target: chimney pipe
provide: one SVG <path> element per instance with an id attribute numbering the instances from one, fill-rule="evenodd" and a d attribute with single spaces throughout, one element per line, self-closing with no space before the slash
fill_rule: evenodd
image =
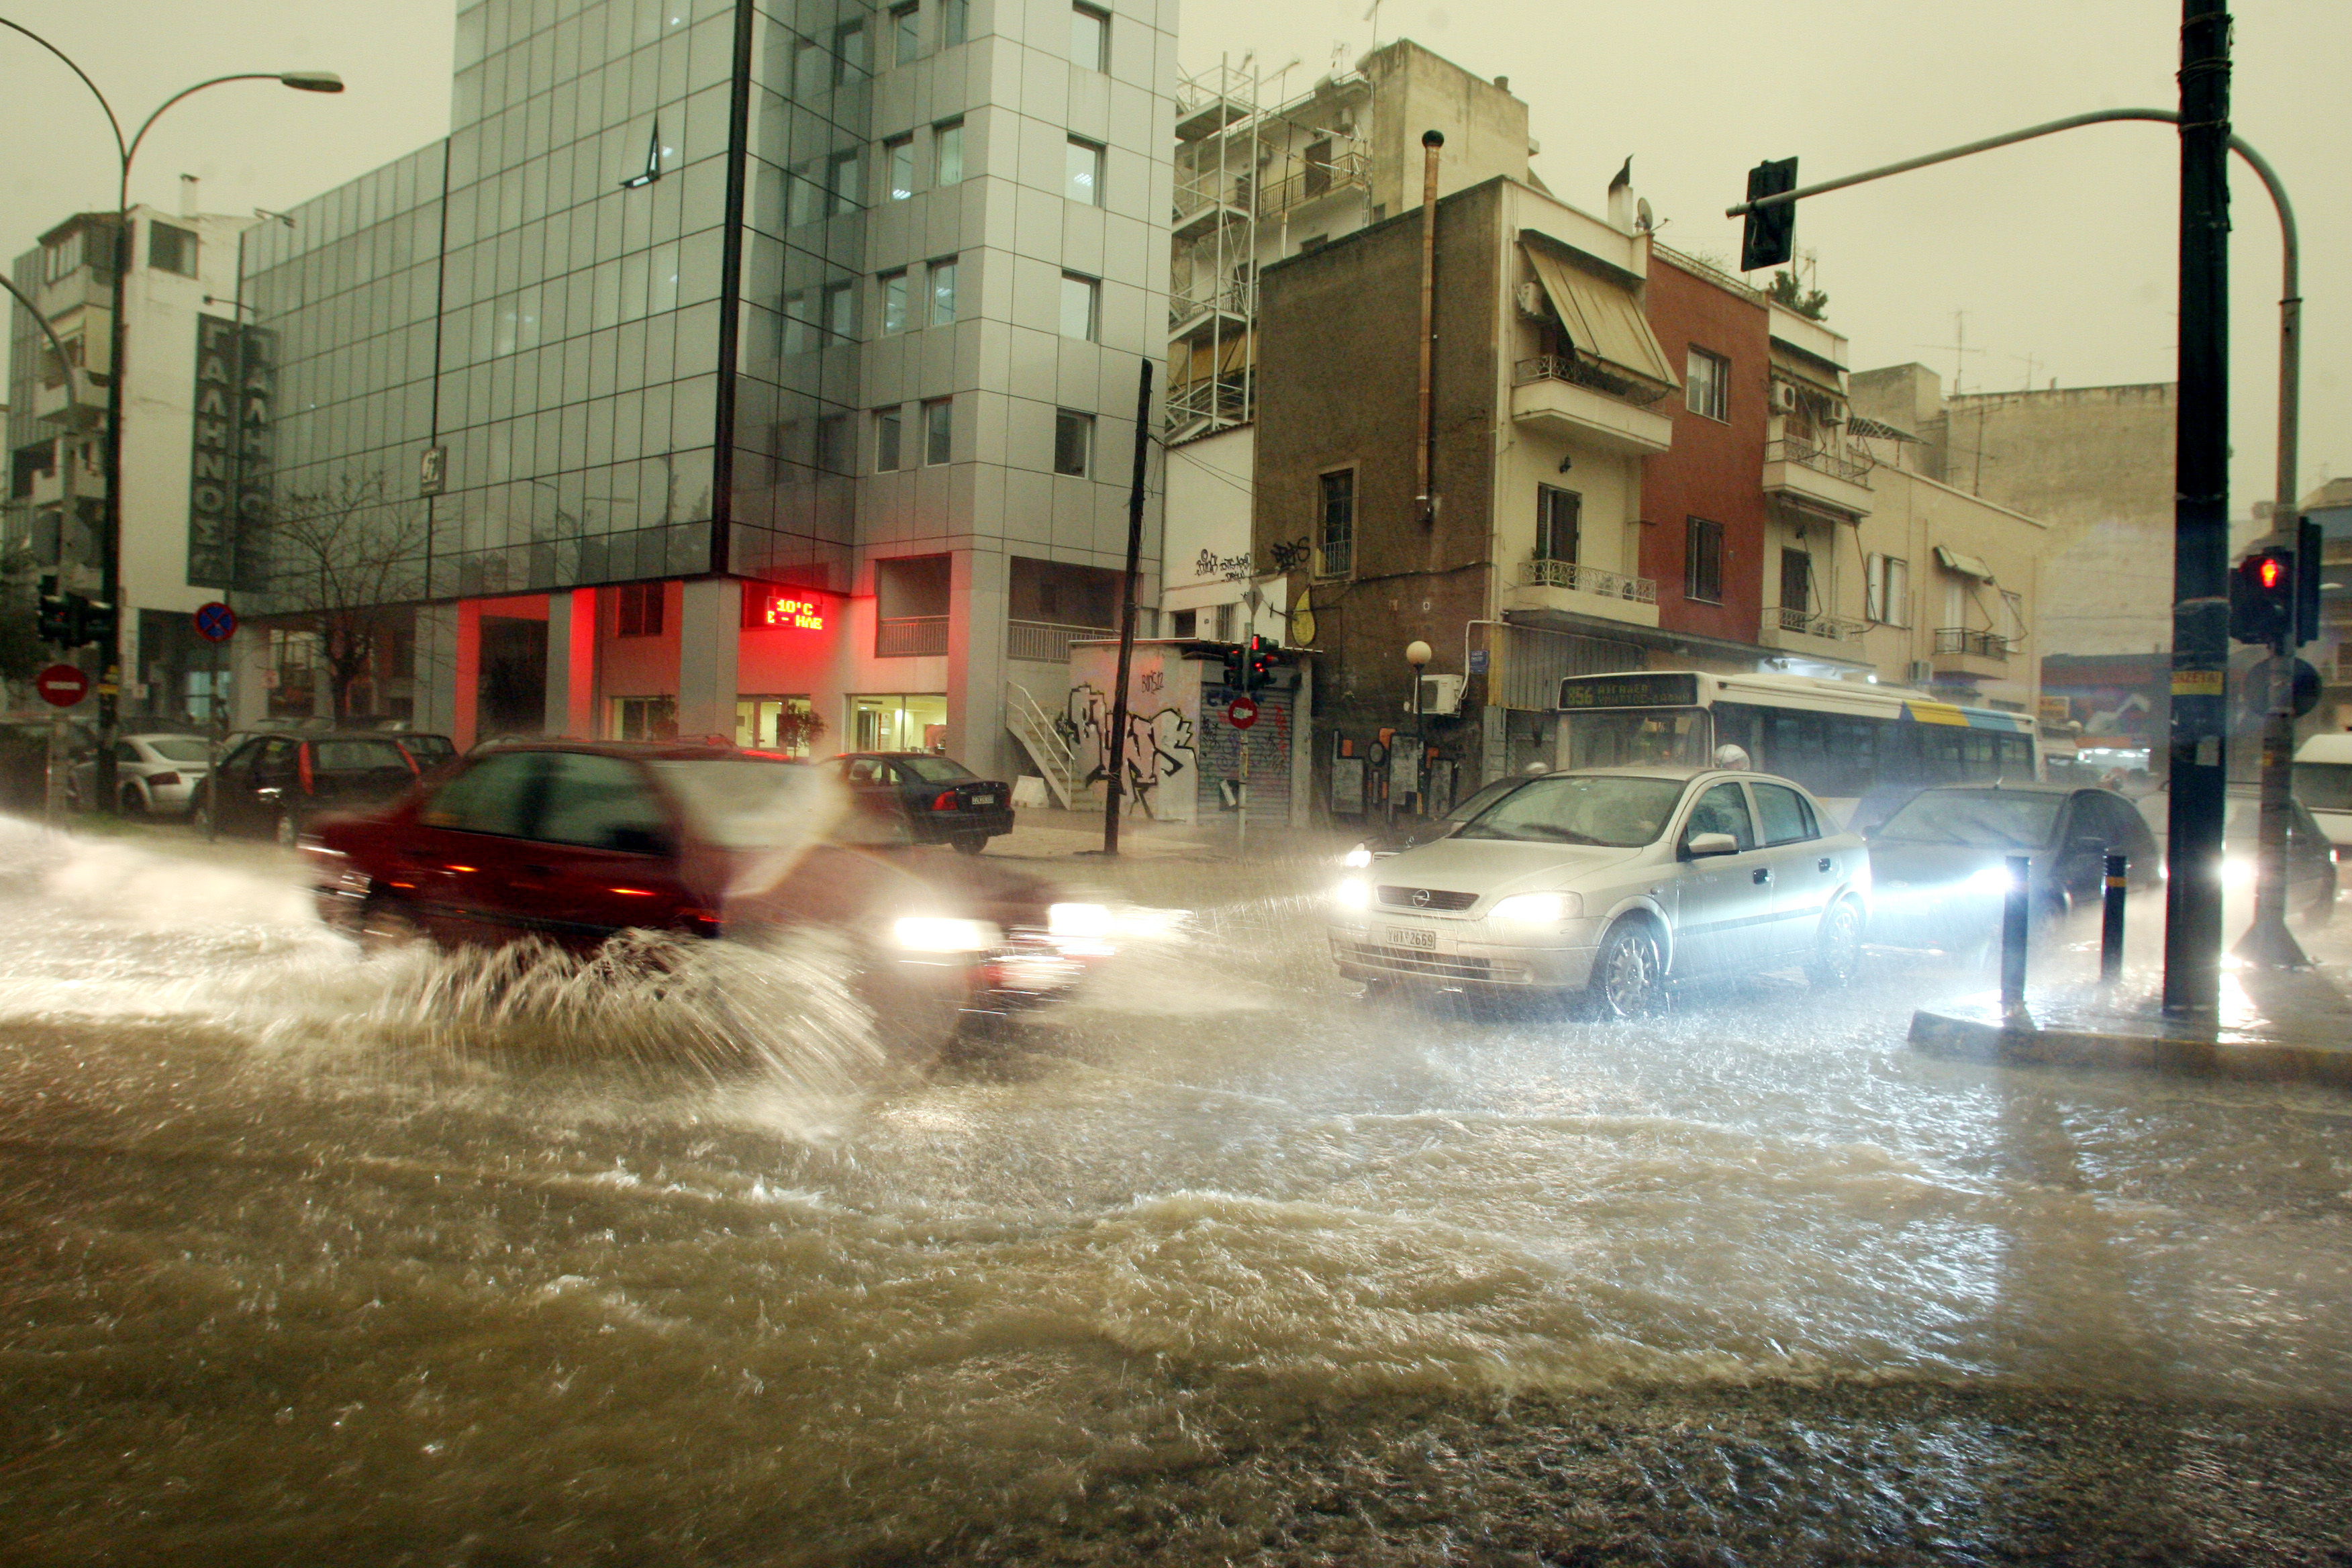
<path id="1" fill-rule="evenodd" d="M 184 174 L 180 176 L 179 216 L 184 218 L 194 218 L 201 214 L 198 176 Z"/>
<path id="2" fill-rule="evenodd" d="M 1433 317 L 1434 253 L 1440 152 L 1444 139 L 1440 130 L 1426 130 L 1422 139 L 1424 151 L 1423 214 L 1419 361 L 1419 432 L 1416 499 L 1423 526 L 1433 526 L 1436 506 L 1433 491 Z"/>

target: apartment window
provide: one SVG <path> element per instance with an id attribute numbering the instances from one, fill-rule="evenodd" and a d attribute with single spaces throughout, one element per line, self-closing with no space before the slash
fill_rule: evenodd
<path id="1" fill-rule="evenodd" d="M 1709 603 L 1722 602 L 1724 533 L 1722 523 L 1693 515 L 1686 520 L 1685 587 L 1685 598 Z"/>
<path id="2" fill-rule="evenodd" d="M 152 220 L 149 225 L 148 265 L 152 268 L 190 277 L 197 275 L 198 237 L 195 232 Z"/>
<path id="3" fill-rule="evenodd" d="M 1216 641 L 1229 644 L 1236 641 L 1237 607 L 1232 601 L 1215 606 L 1213 612 L 1213 637 Z"/>
<path id="4" fill-rule="evenodd" d="M 1065 273 L 1062 280 L 1059 331 L 1061 336 L 1089 341 L 1097 341 L 1100 284 L 1097 280 L 1075 274 Z"/>
<path id="5" fill-rule="evenodd" d="M 930 298 L 929 324 L 934 326 L 952 324 L 957 318 L 958 261 L 953 257 L 929 263 L 929 275 Z"/>
<path id="6" fill-rule="evenodd" d="M 1537 560 L 1573 563 L 1578 559 L 1580 525 L 1580 494 L 1548 485 L 1539 485 L 1538 490 L 1534 553 Z"/>
<path id="7" fill-rule="evenodd" d="M 893 202 L 909 199 L 914 193 L 915 167 L 913 137 L 908 134 L 884 142 L 887 199 Z"/>
<path id="8" fill-rule="evenodd" d="M 889 13 L 894 47 L 894 62 L 902 66 L 911 63 L 920 56 L 920 15 L 919 5 L 908 4 L 895 7 Z"/>
<path id="9" fill-rule="evenodd" d="M 845 281 L 826 286 L 824 296 L 824 329 L 832 341 L 842 342 L 854 341 L 856 334 L 856 284 Z"/>
<path id="10" fill-rule="evenodd" d="M 1093 416 L 1070 410 L 1058 410 L 1056 416 L 1055 454 L 1055 471 L 1061 475 L 1086 477 L 1090 472 L 1091 454 L 1096 420 Z"/>
<path id="11" fill-rule="evenodd" d="M 1089 5 L 1076 5 L 1073 6 L 1071 58 L 1082 69 L 1099 71 L 1108 70 L 1108 45 L 1109 20 L 1108 13 Z"/>
<path id="12" fill-rule="evenodd" d="M 892 335 L 908 331 L 908 278 L 904 269 L 880 275 L 878 279 L 881 314 L 880 331 L 885 335 Z"/>
<path id="13" fill-rule="evenodd" d="M 940 44 L 942 48 L 964 44 L 968 39 L 969 0 L 940 0 L 939 11 Z"/>
<path id="14" fill-rule="evenodd" d="M 934 186 L 942 187 L 961 183 L 964 177 L 963 140 L 964 126 L 961 120 L 939 124 L 933 128 L 934 150 Z"/>
<path id="15" fill-rule="evenodd" d="M 1066 148 L 1065 195 L 1069 200 L 1091 205 L 1100 205 L 1103 177 L 1104 148 L 1075 137 L 1068 140 Z"/>
<path id="16" fill-rule="evenodd" d="M 82 265 L 85 250 L 85 231 L 76 229 L 43 248 L 44 283 L 56 283 L 67 278 Z"/>
<path id="17" fill-rule="evenodd" d="M 1810 613 L 1812 607 L 1811 557 L 1808 552 L 1799 548 L 1783 547 L 1780 553 L 1780 605 L 1783 610 L 1801 614 Z"/>
<path id="18" fill-rule="evenodd" d="M 623 637 L 658 637 L 664 630 L 664 585 L 659 583 L 622 584 L 617 592 L 617 636 Z"/>
<path id="19" fill-rule="evenodd" d="M 830 164 L 830 214 L 839 216 L 856 211 L 860 204 L 860 153 L 854 152 L 834 155 Z"/>
<path id="20" fill-rule="evenodd" d="M 1345 576 L 1352 572 L 1352 546 L 1354 510 L 1354 470 L 1345 469 L 1320 476 L 1319 557 L 1322 575 Z"/>
<path id="21" fill-rule="evenodd" d="M 1870 622 L 1898 626 L 1908 626 L 1910 600 L 1907 561 L 1875 553 L 1868 558 L 1865 583 L 1865 616 Z"/>
<path id="22" fill-rule="evenodd" d="M 835 34 L 835 58 L 834 85 L 838 86 L 866 78 L 871 74 L 871 61 L 867 47 L 868 40 L 864 24 L 860 22 L 839 27 Z"/>
<path id="23" fill-rule="evenodd" d="M 951 461 L 953 399 L 942 398 L 926 401 L 922 405 L 924 422 L 925 460 L 926 465 L 942 465 Z"/>
<path id="24" fill-rule="evenodd" d="M 875 411 L 876 450 L 876 468 L 877 472 L 894 472 L 901 467 L 902 413 L 899 406 L 894 405 Z"/>
<path id="25" fill-rule="evenodd" d="M 1685 371 L 1686 405 L 1690 410 L 1717 421 L 1728 422 L 1729 360 L 1693 345 L 1688 350 Z"/>

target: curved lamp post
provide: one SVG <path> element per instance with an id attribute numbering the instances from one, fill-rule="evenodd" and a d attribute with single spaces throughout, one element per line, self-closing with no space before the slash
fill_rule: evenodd
<path id="1" fill-rule="evenodd" d="M 1426 746 L 1422 735 L 1422 673 L 1433 658 L 1433 649 L 1428 642 L 1416 639 L 1408 644 L 1404 651 L 1404 658 L 1412 670 L 1413 729 L 1413 742 L 1416 752 L 1412 777 L 1415 785 L 1413 795 L 1415 814 L 1425 816 L 1426 789 L 1421 777 L 1426 762 Z"/>
<path id="2" fill-rule="evenodd" d="M 147 133 L 165 111 L 199 91 L 226 83 L 253 80 L 272 81 L 305 92 L 341 93 L 344 81 L 333 72 L 310 70 L 230 74 L 202 80 L 172 95 L 155 108 L 126 139 L 121 121 L 101 90 L 80 67 L 55 45 L 16 22 L 0 17 L 1 26 L 30 40 L 56 57 L 87 87 L 105 115 L 115 142 L 119 177 L 114 225 L 108 375 L 108 420 L 101 463 L 106 484 L 100 567 L 102 601 L 114 610 L 115 621 L 110 646 L 104 647 L 100 684 L 100 735 L 96 760 L 95 803 L 103 813 L 118 809 L 118 777 L 113 749 L 118 729 L 122 628 L 121 607 L 121 485 L 126 278 L 131 263 L 129 183 L 135 157 Z"/>

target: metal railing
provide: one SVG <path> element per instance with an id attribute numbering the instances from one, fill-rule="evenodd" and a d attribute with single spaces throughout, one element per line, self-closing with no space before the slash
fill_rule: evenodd
<path id="1" fill-rule="evenodd" d="M 1169 323 L 1171 333 L 1175 332 L 1188 322 L 1213 312 L 1221 313 L 1238 321 L 1245 321 L 1254 318 L 1256 310 L 1256 289 L 1254 282 L 1245 280 L 1211 290 L 1204 294 L 1171 293 L 1169 301 Z"/>
<path id="2" fill-rule="evenodd" d="M 1794 437 L 1784 437 L 1776 443 L 1779 457 L 1783 460 L 1868 489 L 1871 465 L 1848 458 L 1839 452 Z M 1768 462 L 1772 455 L 1768 449 Z"/>
<path id="3" fill-rule="evenodd" d="M 888 617 L 877 621 L 876 652 L 877 658 L 934 656 L 946 655 L 949 646 L 949 616 Z"/>
<path id="4" fill-rule="evenodd" d="M 1102 638 L 1117 636 L 1117 628 L 1010 619 L 1007 625 L 1007 658 L 1059 664 L 1066 659 L 1070 644 L 1076 640 Z"/>
<path id="5" fill-rule="evenodd" d="M 1064 729 L 1023 684 L 1008 681 L 1006 688 L 1006 726 L 1029 753 L 1044 779 L 1065 809 L 1070 809 L 1078 788 L 1079 768 L 1076 751 Z"/>
<path id="6" fill-rule="evenodd" d="M 2005 661 L 2011 651 L 2011 639 L 1987 631 L 1960 628 L 1937 628 L 1935 633 L 1934 650 L 1937 654 L 1973 656 Z"/>
<path id="7" fill-rule="evenodd" d="M 1521 563 L 1518 575 L 1523 585 L 1550 587 L 1646 604 L 1656 604 L 1656 584 L 1654 580 L 1621 574 L 1570 561 L 1534 557 Z"/>
<path id="8" fill-rule="evenodd" d="M 1369 155 L 1358 149 L 1335 152 L 1328 160 L 1309 163 L 1302 159 L 1303 167 L 1261 186 L 1259 205 L 1260 219 L 1277 216 L 1288 210 L 1342 189 L 1369 189 Z"/>
<path id="9" fill-rule="evenodd" d="M 1664 398 L 1668 390 L 1612 374 L 1591 362 L 1570 355 L 1543 355 L 1516 363 L 1513 384 L 1521 385 L 1549 380 L 1569 383 L 1601 392 L 1634 405 L 1646 407 Z"/>
<path id="10" fill-rule="evenodd" d="M 1864 637 L 1869 629 L 1869 623 L 1864 620 L 1788 606 L 1775 606 L 1766 610 L 1768 623 L 1782 630 L 1834 641 L 1854 640 Z"/>

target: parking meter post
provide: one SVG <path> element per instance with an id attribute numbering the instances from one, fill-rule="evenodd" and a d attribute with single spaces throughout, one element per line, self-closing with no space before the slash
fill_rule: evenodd
<path id="1" fill-rule="evenodd" d="M 52 717 L 47 740 L 45 775 L 45 820 L 54 829 L 61 825 L 64 813 L 66 775 L 68 764 L 68 721 L 60 711 Z"/>
<path id="2" fill-rule="evenodd" d="M 2124 960 L 2128 857 L 2118 852 L 2105 855 L 2102 910 L 2100 976 L 2102 983 L 2114 983 L 2121 977 Z"/>
<path id="3" fill-rule="evenodd" d="M 2005 1018 L 2018 1018 L 2025 1013 L 2024 997 L 2028 939 L 2030 934 L 2030 856 L 2008 856 L 2009 884 L 2004 900 L 2000 967 L 2001 1008 Z"/>

